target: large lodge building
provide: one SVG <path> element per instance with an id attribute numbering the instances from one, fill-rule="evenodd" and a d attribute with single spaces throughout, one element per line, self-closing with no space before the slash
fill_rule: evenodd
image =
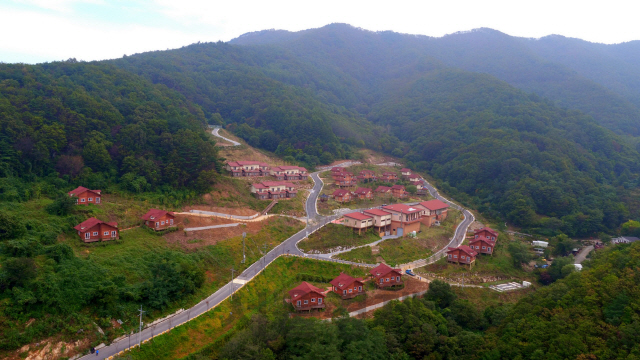
<path id="1" fill-rule="evenodd" d="M 369 228 L 373 227 L 381 236 L 386 234 L 391 235 L 399 235 L 404 236 L 412 232 L 420 230 L 420 224 L 423 223 L 429 227 L 435 223 L 428 219 L 437 216 L 426 212 L 425 208 L 418 205 L 393 204 L 384 206 L 380 209 L 371 209 L 360 212 L 355 212 L 344 215 L 343 225 L 353 228 L 355 230 L 357 229 L 359 234 Z M 446 212 L 447 205 L 443 203 L 444 207 L 438 204 L 437 208 L 442 209 Z M 427 216 L 427 223 L 423 220 Z"/>

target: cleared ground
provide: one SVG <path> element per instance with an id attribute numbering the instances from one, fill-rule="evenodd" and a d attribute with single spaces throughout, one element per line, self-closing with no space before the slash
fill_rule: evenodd
<path id="1" fill-rule="evenodd" d="M 353 247 L 371 243 L 381 239 L 380 237 L 371 230 L 359 235 L 351 228 L 336 224 L 329 224 L 312 234 L 306 239 L 298 243 L 298 247 L 303 251 L 307 253 L 327 253 L 339 250 L 338 248 Z"/>

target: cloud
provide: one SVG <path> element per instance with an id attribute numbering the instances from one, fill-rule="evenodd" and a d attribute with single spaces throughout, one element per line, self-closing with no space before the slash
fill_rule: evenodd
<path id="1" fill-rule="evenodd" d="M 101 4 L 105 3 L 101 0 L 14 0 L 10 1 L 17 4 L 21 4 L 30 5 L 36 8 L 43 9 L 52 10 L 60 12 L 71 12 L 74 6 L 80 4 Z"/>

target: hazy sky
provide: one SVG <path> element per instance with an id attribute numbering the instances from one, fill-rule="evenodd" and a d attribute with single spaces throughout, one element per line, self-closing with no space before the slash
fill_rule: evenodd
<path id="1" fill-rule="evenodd" d="M 532 1 L 463 0 L 415 1 L 353 1 L 345 0 L 303 1 L 263 0 L 259 1 L 219 0 L 0 0 L 0 62 L 21 62 L 32 63 L 67 59 L 90 60 L 108 59 L 146 51 L 181 47 L 196 42 L 227 41 L 247 32 L 274 28 L 294 31 L 319 27 L 336 22 L 346 23 L 369 30 L 392 30 L 396 32 L 436 36 L 483 27 L 489 27 L 515 36 L 534 37 L 556 34 L 604 43 L 616 43 L 640 39 L 639 1 L 584 1 L 544 0 Z"/>

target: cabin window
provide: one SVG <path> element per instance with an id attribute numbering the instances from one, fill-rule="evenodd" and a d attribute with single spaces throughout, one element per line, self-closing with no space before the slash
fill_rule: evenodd
<path id="1" fill-rule="evenodd" d="M 450 254 L 447 256 L 450 258 L 452 258 L 452 255 Z"/>
<path id="2" fill-rule="evenodd" d="M 354 291 L 351 289 L 349 289 L 349 293 L 352 293 Z"/>
<path id="3" fill-rule="evenodd" d="M 301 300 L 298 300 L 297 302 L 297 306 L 300 306 L 301 304 Z"/>
<path id="4" fill-rule="evenodd" d="M 457 259 L 457 255 L 452 256 L 456 259 Z"/>
<path id="5" fill-rule="evenodd" d="M 308 300 L 304 300 L 304 303 L 305 305 L 308 304 Z"/>
<path id="6" fill-rule="evenodd" d="M 462 254 L 461 259 L 464 260 L 465 258 L 464 254 L 463 256 Z"/>
<path id="7" fill-rule="evenodd" d="M 315 298 L 311 298 L 311 302 L 315 302 L 316 299 Z"/>
<path id="8" fill-rule="evenodd" d="M 381 277 L 380 282 L 381 283 L 385 282 L 384 281 Z"/>
<path id="9" fill-rule="evenodd" d="M 362 286 L 359 286 L 358 289 L 360 291 L 362 291 Z"/>
<path id="10" fill-rule="evenodd" d="M 86 233 L 85 234 L 85 239 L 89 239 L 90 237 L 90 233 L 88 232 Z"/>
<path id="11" fill-rule="evenodd" d="M 116 231 L 111 231 L 111 235 L 112 237 L 116 237 Z"/>
<path id="12" fill-rule="evenodd" d="M 400 276 L 397 276 L 396 279 L 397 282 L 401 281 L 400 280 Z"/>
<path id="13" fill-rule="evenodd" d="M 161 221 L 161 225 L 165 225 L 165 221 Z"/>
<path id="14" fill-rule="evenodd" d="M 487 250 L 490 251 L 491 251 L 491 247 L 487 247 Z"/>
<path id="15" fill-rule="evenodd" d="M 93 201 L 93 199 L 94 198 L 90 197 L 88 199 L 89 202 Z"/>
<path id="16" fill-rule="evenodd" d="M 482 249 L 485 250 L 486 248 L 486 246 L 482 246 Z"/>
<path id="17" fill-rule="evenodd" d="M 155 226 L 158 227 L 159 225 L 159 223 L 157 222 L 155 222 Z"/>
<path id="18" fill-rule="evenodd" d="M 171 226 L 172 224 L 173 226 L 173 219 L 171 219 L 169 221 Z"/>
<path id="19" fill-rule="evenodd" d="M 476 240 L 478 237 L 478 235 L 475 235 Z"/>
<path id="20" fill-rule="evenodd" d="M 98 236 L 98 232 L 93 232 L 93 236 Z"/>
<path id="21" fill-rule="evenodd" d="M 82 197 L 81 202 L 85 202 L 86 200 L 87 199 L 83 198 Z"/>
<path id="22" fill-rule="evenodd" d="M 343 295 L 346 295 L 347 293 L 347 291 L 345 290 L 343 290 Z"/>
<path id="23" fill-rule="evenodd" d="M 389 278 L 385 278 L 385 282 L 388 282 L 389 280 Z"/>
<path id="24" fill-rule="evenodd" d="M 109 231 L 105 231 L 104 234 L 104 236 L 108 236 L 109 235 Z"/>
<path id="25" fill-rule="evenodd" d="M 96 203 L 100 203 L 100 197 L 96 197 Z"/>
<path id="26" fill-rule="evenodd" d="M 318 298 L 318 304 L 321 304 L 322 302 L 322 298 Z"/>

